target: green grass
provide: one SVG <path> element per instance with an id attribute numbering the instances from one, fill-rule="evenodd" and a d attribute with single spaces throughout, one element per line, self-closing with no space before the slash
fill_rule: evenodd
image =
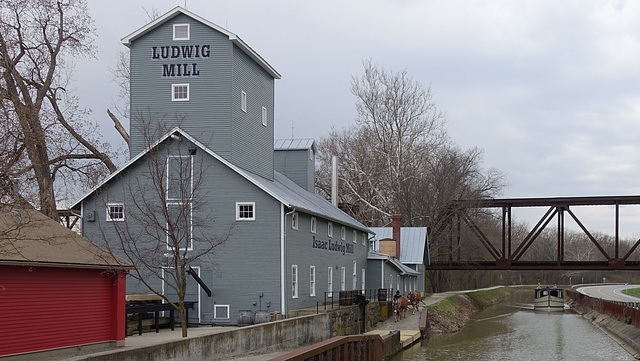
<path id="1" fill-rule="evenodd" d="M 467 295 L 471 298 L 477 303 L 483 307 L 497 303 L 500 300 L 504 298 L 510 294 L 512 290 L 507 287 L 502 287 L 489 290 L 479 291 L 467 293 Z"/>
<path id="2" fill-rule="evenodd" d="M 632 288 L 630 289 L 626 289 L 622 291 L 625 294 L 631 296 L 640 298 L 640 288 Z"/>
<path id="3" fill-rule="evenodd" d="M 457 311 L 457 304 L 452 296 L 429 306 L 427 307 L 431 310 L 445 317 L 450 318 L 454 318 Z"/>

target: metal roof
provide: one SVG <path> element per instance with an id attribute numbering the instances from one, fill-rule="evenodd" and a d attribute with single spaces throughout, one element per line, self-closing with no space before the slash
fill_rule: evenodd
<path id="1" fill-rule="evenodd" d="M 307 191 L 285 176 L 274 171 L 274 180 L 272 181 L 237 167 L 207 147 L 178 127 L 175 127 L 148 148 L 133 158 L 122 167 L 110 175 L 98 185 L 74 202 L 69 209 L 78 209 L 82 201 L 109 181 L 167 139 L 173 134 L 179 134 L 183 136 L 195 145 L 246 179 L 289 208 L 328 219 L 367 233 L 373 233 L 371 230 L 314 192 Z"/>
<path id="2" fill-rule="evenodd" d="M 397 268 L 401 271 L 403 275 L 408 275 L 417 276 L 421 274 L 418 271 L 414 270 L 398 261 L 395 257 L 392 257 L 388 255 L 375 252 L 369 251 L 368 255 L 368 259 L 373 259 L 386 260 Z"/>
<path id="3" fill-rule="evenodd" d="M 175 8 L 142 27 L 130 34 L 124 37 L 121 41 L 125 46 L 130 47 L 132 42 L 159 26 L 165 22 L 180 14 L 183 14 L 192 18 L 229 37 L 229 40 L 239 47 L 242 51 L 255 61 L 266 71 L 272 76 L 277 79 L 281 79 L 281 75 L 256 52 L 235 34 L 199 16 L 179 6 L 175 7 Z"/>
<path id="4" fill-rule="evenodd" d="M 401 227 L 400 232 L 401 236 L 400 245 L 400 261 L 405 264 L 423 264 L 424 260 L 424 255 L 427 243 L 427 227 Z M 385 239 L 393 239 L 393 227 L 369 227 L 375 234 L 374 239 L 376 243 L 380 240 Z"/>
<path id="5" fill-rule="evenodd" d="M 311 138 L 306 138 L 304 139 L 278 139 L 274 140 L 274 150 L 300 150 L 315 149 L 315 140 Z"/>

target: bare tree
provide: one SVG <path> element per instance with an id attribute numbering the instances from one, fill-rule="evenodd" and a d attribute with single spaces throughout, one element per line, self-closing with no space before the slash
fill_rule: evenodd
<path id="1" fill-rule="evenodd" d="M 233 224 L 217 224 L 213 217 L 204 180 L 211 175 L 206 164 L 209 156 L 204 151 L 196 152 L 196 146 L 174 134 L 159 145 L 152 146 L 150 151 L 134 165 L 113 184 L 104 185 L 98 196 L 103 207 L 115 213 L 109 217 L 122 217 L 122 221 L 101 223 L 96 221 L 107 248 L 114 253 L 123 256 L 133 264 L 134 268 L 130 275 L 138 280 L 152 292 L 160 296 L 178 311 L 181 320 L 182 336 L 187 337 L 187 324 L 185 302 L 189 266 L 215 266 L 212 261 L 215 250 L 230 237 Z M 115 199 L 124 200 L 121 206 L 110 208 L 109 202 Z M 149 139 L 154 139 L 156 132 L 147 134 Z M 157 283 L 161 281 L 164 287 Z"/>
<path id="2" fill-rule="evenodd" d="M 95 34 L 93 20 L 89 17 L 86 0 L 1 0 L 0 5 L 0 89 L 1 145 L 0 169 L 3 176 L 21 179 L 25 192 L 30 184 L 34 191 L 31 200 L 50 218 L 57 219 L 56 192 L 56 183 L 84 181 L 90 183 L 106 173 L 115 171 L 116 167 L 108 153 L 110 146 L 97 140 L 96 124 L 88 124 L 85 119 L 88 112 L 78 107 L 78 100 L 68 90 L 73 70 L 73 60 L 78 57 L 93 56 L 94 50 L 92 43 Z"/>
<path id="3" fill-rule="evenodd" d="M 430 251 L 432 257 L 456 251 L 447 249 L 446 226 L 455 210 L 450 207 L 455 200 L 488 198 L 499 194 L 504 185 L 503 177 L 496 169 L 485 172 L 482 168 L 482 152 L 476 148 L 464 151 L 455 146 L 446 133 L 444 114 L 436 108 L 430 89 L 411 79 L 406 71 L 394 73 L 374 65 L 371 61 L 364 61 L 364 75 L 352 78 L 352 92 L 356 97 L 357 125 L 340 131 L 333 129 L 330 135 L 318 143 L 318 168 L 316 187 L 319 193 L 330 194 L 330 165 L 332 156 L 337 156 L 339 163 L 339 186 L 340 202 L 349 204 L 352 216 L 370 226 L 388 226 L 392 214 L 401 213 L 404 226 L 425 226 L 430 228 Z"/>

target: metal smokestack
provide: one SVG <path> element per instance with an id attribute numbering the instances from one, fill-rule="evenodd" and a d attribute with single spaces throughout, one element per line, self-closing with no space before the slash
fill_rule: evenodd
<path id="1" fill-rule="evenodd" d="M 337 158 L 336 156 L 332 156 L 332 173 L 331 194 L 331 201 L 333 205 L 337 207 L 338 205 L 338 179 L 337 162 Z"/>

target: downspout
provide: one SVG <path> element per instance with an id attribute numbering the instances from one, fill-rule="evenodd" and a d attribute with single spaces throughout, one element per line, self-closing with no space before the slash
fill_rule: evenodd
<path id="1" fill-rule="evenodd" d="M 285 213 L 284 210 L 285 205 L 281 203 L 281 218 L 282 216 L 281 225 L 281 296 L 282 314 L 283 318 L 286 318 L 287 312 L 285 291 L 286 287 L 286 263 L 285 259 L 286 255 L 286 217 L 292 214 L 296 211 L 294 207 L 291 212 Z"/>

